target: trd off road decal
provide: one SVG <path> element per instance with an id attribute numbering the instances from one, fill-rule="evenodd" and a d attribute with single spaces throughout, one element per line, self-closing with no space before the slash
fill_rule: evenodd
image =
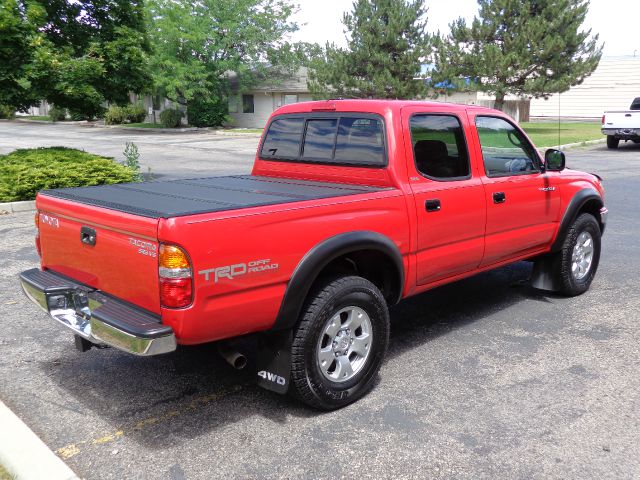
<path id="1" fill-rule="evenodd" d="M 230 280 L 243 275 L 271 270 L 277 270 L 279 267 L 278 263 L 272 263 L 271 259 L 263 259 L 250 262 L 212 268 L 198 271 L 198 274 L 204 276 L 205 281 L 209 281 L 213 279 L 214 283 L 218 283 L 219 280 L 225 278 Z"/>

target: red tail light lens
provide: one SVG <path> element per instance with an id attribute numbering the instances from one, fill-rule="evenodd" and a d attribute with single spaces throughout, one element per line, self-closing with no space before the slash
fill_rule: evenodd
<path id="1" fill-rule="evenodd" d="M 192 278 L 171 279 L 165 278 L 160 278 L 160 290 L 161 302 L 164 307 L 175 308 L 180 308 L 188 306 L 192 301 Z"/>
<path id="2" fill-rule="evenodd" d="M 193 296 L 193 290 L 192 267 L 190 259 L 184 250 L 178 246 L 172 245 L 161 244 L 159 248 L 159 265 L 160 299 L 162 307 L 175 308 L 181 308 L 189 306 L 192 302 Z"/>
<path id="3" fill-rule="evenodd" d="M 605 115 L 603 115 L 601 121 L 603 126 L 605 123 Z"/>

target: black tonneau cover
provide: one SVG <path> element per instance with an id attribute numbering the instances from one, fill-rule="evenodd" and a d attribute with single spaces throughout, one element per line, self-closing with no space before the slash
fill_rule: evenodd
<path id="1" fill-rule="evenodd" d="M 366 193 L 384 190 L 384 188 L 256 176 L 248 175 L 189 179 L 70 188 L 41 191 L 42 195 L 49 196 L 151 218 L 165 218 L 254 207 Z"/>

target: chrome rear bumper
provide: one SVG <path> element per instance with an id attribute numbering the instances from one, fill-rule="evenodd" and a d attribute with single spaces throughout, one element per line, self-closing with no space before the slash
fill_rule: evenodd
<path id="1" fill-rule="evenodd" d="M 71 330 L 75 334 L 96 345 L 108 345 L 136 355 L 148 356 L 171 352 L 176 349 L 177 343 L 173 330 L 162 323 L 158 316 L 106 295 L 99 291 L 75 282 L 55 273 L 34 268 L 20 273 L 21 285 L 27 297 L 49 314 L 52 318 Z"/>

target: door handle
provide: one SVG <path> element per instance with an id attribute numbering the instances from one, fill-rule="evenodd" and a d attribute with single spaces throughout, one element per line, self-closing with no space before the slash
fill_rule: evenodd
<path id="1" fill-rule="evenodd" d="M 497 204 L 504 203 L 506 200 L 506 196 L 504 192 L 496 192 L 494 193 L 493 194 L 493 199 L 495 204 Z"/>
<path id="2" fill-rule="evenodd" d="M 439 199 L 427 199 L 425 203 L 425 207 L 427 212 L 435 212 L 440 210 L 441 208 L 441 203 Z"/>

